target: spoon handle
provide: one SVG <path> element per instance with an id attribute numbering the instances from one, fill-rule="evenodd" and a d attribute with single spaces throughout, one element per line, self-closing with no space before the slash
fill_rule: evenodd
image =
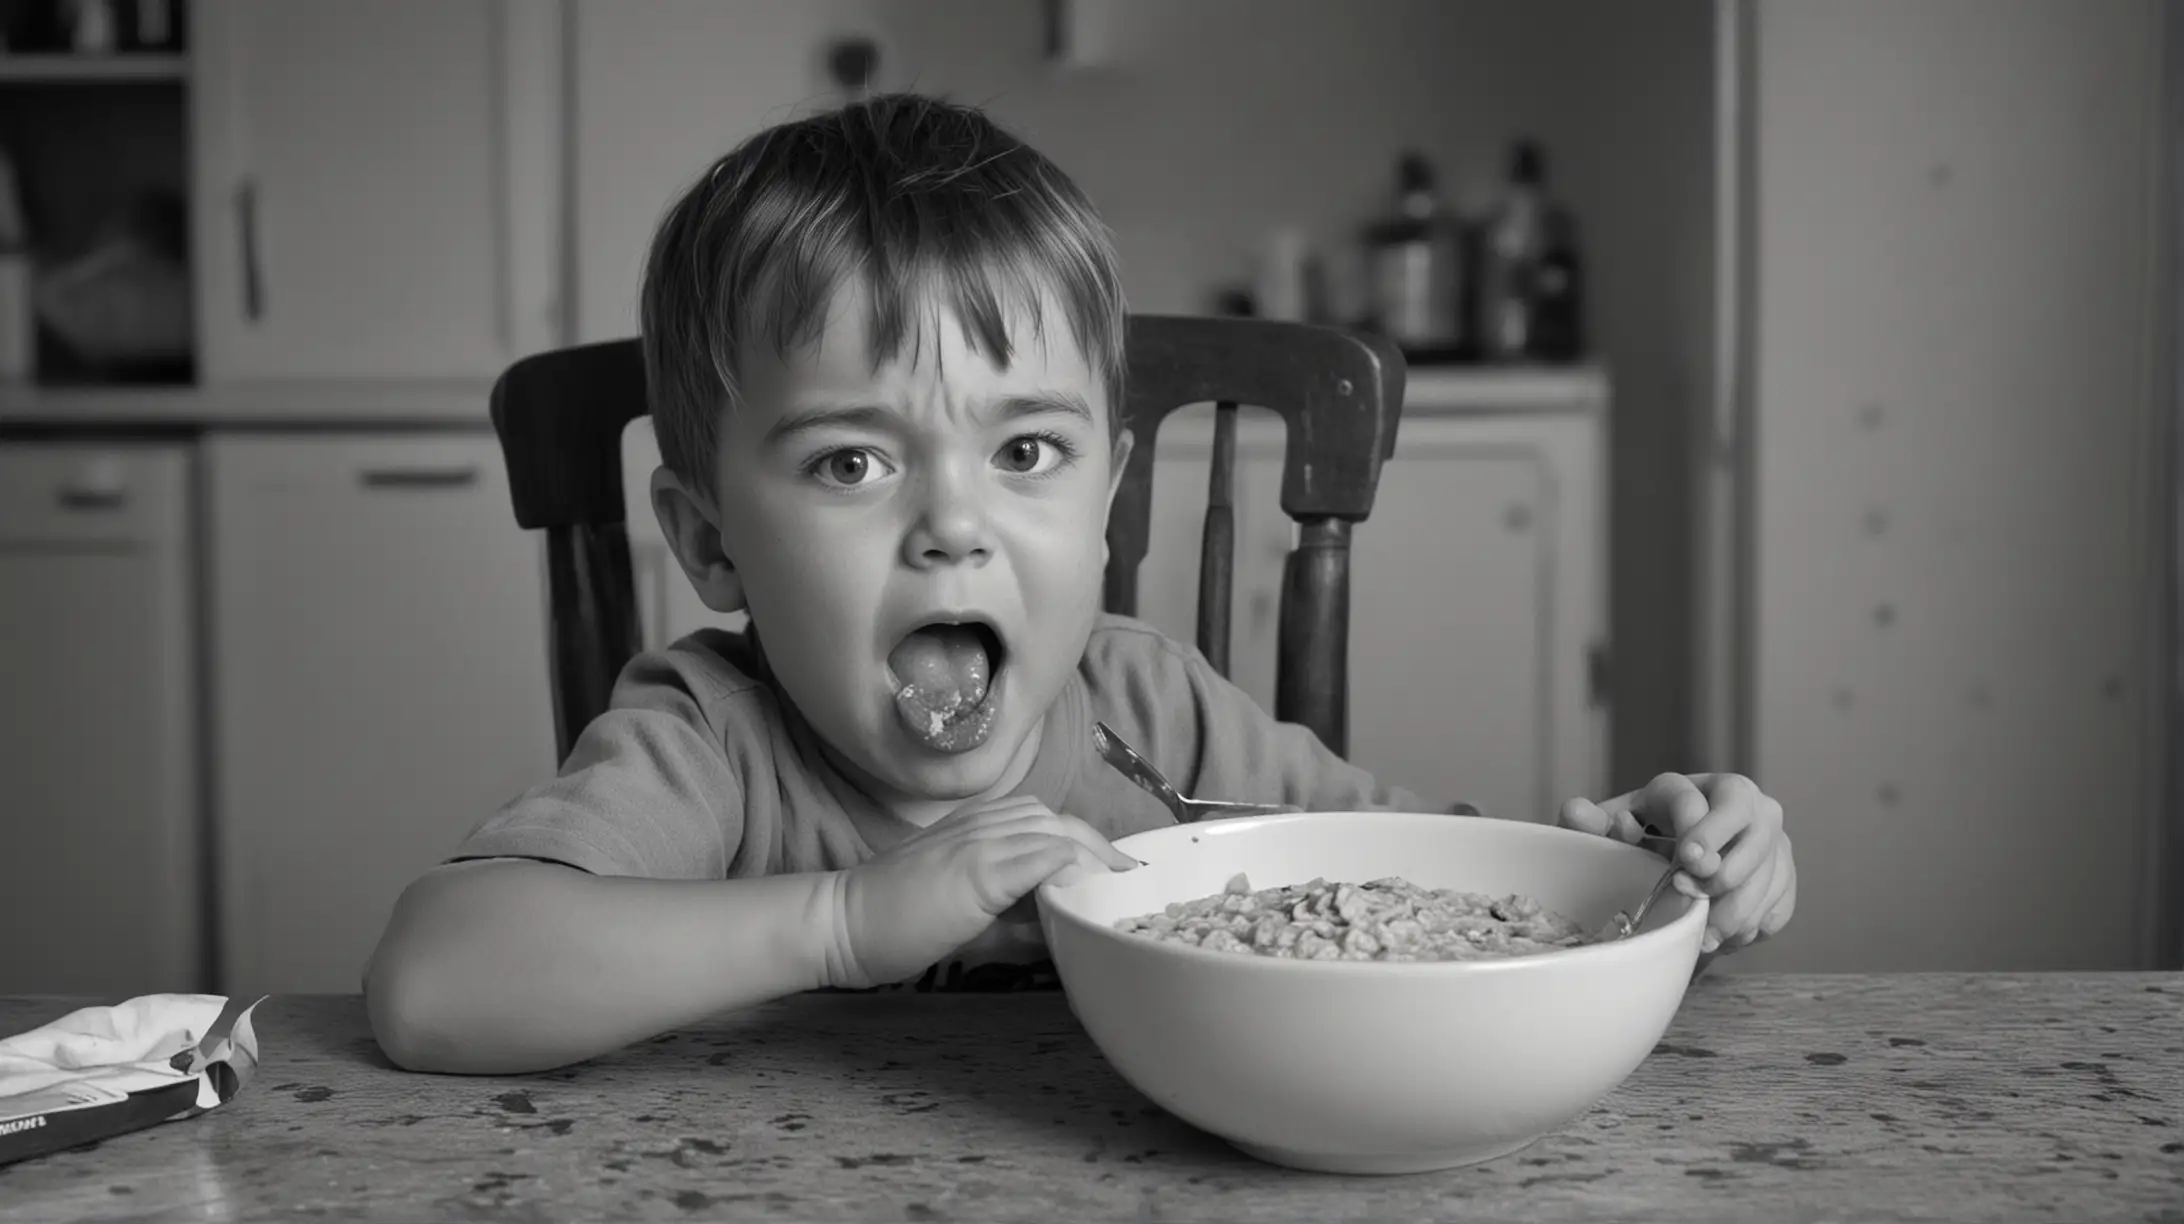
<path id="1" fill-rule="evenodd" d="M 1629 929 L 1633 934 L 1640 928 L 1653 905 L 1661 898 L 1670 887 L 1679 869 L 1672 864 L 1658 879 L 1650 892 L 1629 920 Z"/>
<path id="2" fill-rule="evenodd" d="M 1179 823 L 1190 823 L 1193 818 L 1184 799 L 1161 774 L 1103 722 L 1095 722 L 1092 733 L 1096 749 L 1104 761 L 1162 802 Z"/>

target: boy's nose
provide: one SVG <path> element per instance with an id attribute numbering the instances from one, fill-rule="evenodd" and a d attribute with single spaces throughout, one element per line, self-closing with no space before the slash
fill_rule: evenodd
<path id="1" fill-rule="evenodd" d="M 905 539 L 905 561 L 914 568 L 966 562 L 982 565 L 991 553 L 991 541 L 985 514 L 974 491 L 960 487 L 958 482 L 942 479 L 930 483 L 924 511 Z"/>

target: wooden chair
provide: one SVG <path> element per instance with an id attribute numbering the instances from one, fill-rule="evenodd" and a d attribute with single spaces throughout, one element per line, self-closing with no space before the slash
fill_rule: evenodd
<path id="1" fill-rule="evenodd" d="M 1300 527 L 1299 545 L 1286 560 L 1280 611 L 1275 716 L 1310 727 L 1334 752 L 1345 753 L 1350 528 L 1371 511 L 1382 463 L 1393 453 L 1406 369 L 1396 348 L 1384 339 L 1317 326 L 1247 319 L 1133 316 L 1128 325 L 1127 421 L 1135 446 L 1110 518 L 1103 602 L 1109 611 L 1134 615 L 1138 566 L 1146 554 L 1157 436 L 1161 423 L 1177 408 L 1209 401 L 1218 406 L 1197 607 L 1197 644 L 1215 666 L 1227 674 L 1234 532 L 1232 494 L 1237 404 L 1262 406 L 1284 417 L 1288 433 L 1280 505 Z M 581 729 L 607 707 L 613 683 L 640 643 L 621 477 L 621 442 L 626 423 L 646 411 L 645 376 L 637 340 L 583 345 L 524 358 L 504 373 L 492 390 L 491 414 L 506 457 L 517 522 L 547 532 L 552 682 L 559 753 L 565 757 Z"/>

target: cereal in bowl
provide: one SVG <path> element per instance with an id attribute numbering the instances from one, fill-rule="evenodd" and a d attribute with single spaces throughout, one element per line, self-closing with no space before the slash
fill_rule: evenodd
<path id="1" fill-rule="evenodd" d="M 1391 961 L 1452 961 L 1516 956 L 1581 946 L 1596 940 L 1575 921 L 1528 898 L 1423 888 L 1395 876 L 1358 884 L 1314 879 L 1308 883 L 1254 891 L 1241 872 L 1219 894 L 1169 905 L 1162 912 L 1120 920 L 1120 931 L 1211 949 L 1291 959 Z"/>

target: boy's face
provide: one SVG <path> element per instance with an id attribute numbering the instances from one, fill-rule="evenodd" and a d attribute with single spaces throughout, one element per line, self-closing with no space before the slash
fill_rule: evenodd
<path id="1" fill-rule="evenodd" d="M 1082 654 L 1101 601 L 1106 515 L 1129 449 L 1129 435 L 1113 433 L 1103 383 L 1077 346 L 1057 304 L 1045 305 L 1043 335 L 1025 315 L 1011 320 L 1012 358 L 1004 370 L 971 348 L 955 315 L 940 307 L 898 357 L 872 368 L 864 286 L 851 277 L 836 296 L 817 344 L 783 361 L 757 353 L 743 372 L 744 396 L 723 420 L 711 493 L 724 566 L 693 565 L 684 532 L 668 527 L 701 594 L 719 611 L 747 605 L 779 684 L 863 790 L 899 810 L 997 795 L 1021 778 L 1038 743 L 1032 736 Z"/>

